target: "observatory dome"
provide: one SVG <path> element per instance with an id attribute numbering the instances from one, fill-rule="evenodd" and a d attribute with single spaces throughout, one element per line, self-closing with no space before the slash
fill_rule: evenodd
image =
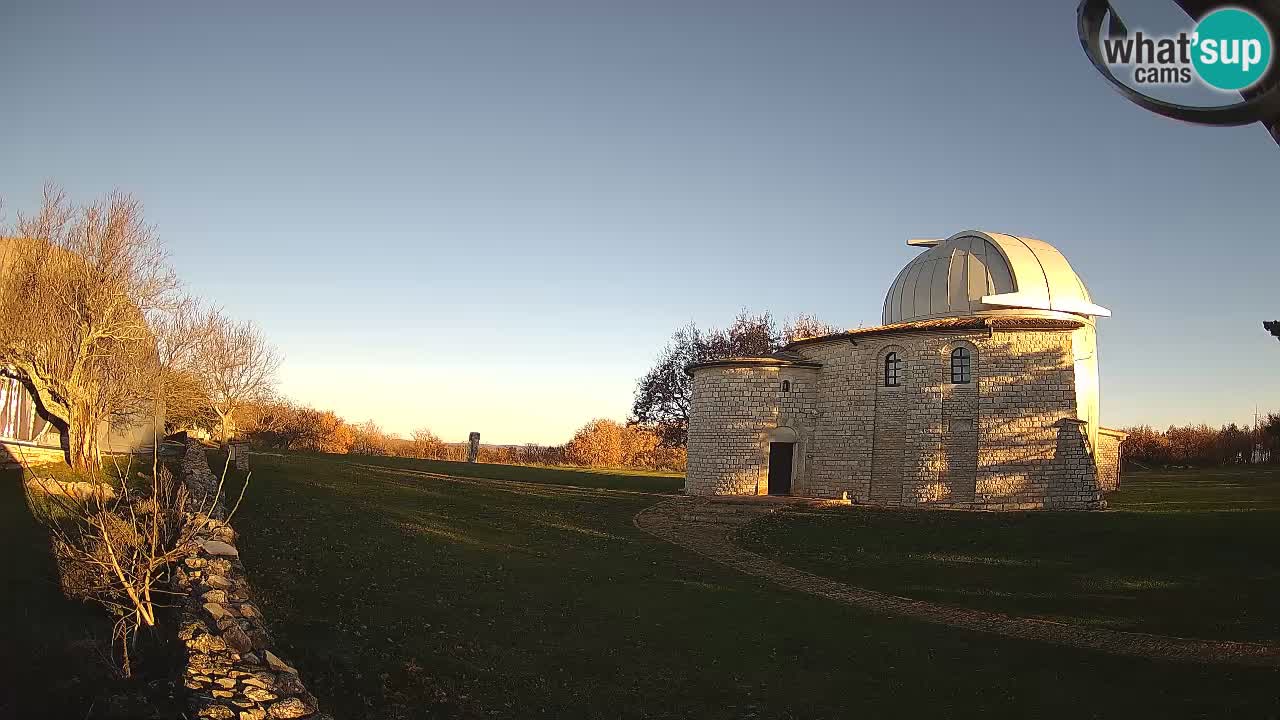
<path id="1" fill-rule="evenodd" d="M 1085 284 L 1055 247 L 1037 239 L 977 231 L 963 231 L 945 239 L 910 240 L 909 245 L 929 248 L 899 272 L 886 297 L 883 309 L 884 325 L 941 317 L 984 315 L 1029 315 L 1045 317 L 1080 316 L 1110 316 L 1110 311 L 1093 303 Z"/>

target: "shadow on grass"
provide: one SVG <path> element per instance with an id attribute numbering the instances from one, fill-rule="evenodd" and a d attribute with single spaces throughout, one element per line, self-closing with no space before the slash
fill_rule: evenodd
<path id="1" fill-rule="evenodd" d="M 310 458 L 321 461 L 347 461 L 360 464 L 428 473 L 435 473 L 465 478 L 514 481 L 519 482 L 669 494 L 679 492 L 683 486 L 684 478 L 683 474 L 654 471 L 598 468 L 571 468 L 474 463 L 379 456 L 298 454 L 274 454 L 281 459 L 301 460 Z"/>
<path id="2" fill-rule="evenodd" d="M 0 718 L 176 718 L 183 707 L 173 696 L 177 666 L 173 664 L 172 643 L 167 635 L 176 632 L 172 626 L 144 632 L 135 651 L 135 678 L 126 681 L 117 674 L 111 653 L 111 622 L 104 609 L 64 597 L 47 529 L 33 516 L 23 486 L 22 470 L 0 470 L 0 547 L 4 547 L 7 579 L 0 597 L 0 709 Z M 66 480 L 75 476 L 56 466 L 41 473 Z"/>
<path id="3" fill-rule="evenodd" d="M 738 540 L 746 547 L 784 563 L 861 587 L 958 606 L 1134 631 L 1212 639 L 1272 642 L 1280 638 L 1280 615 L 1273 610 L 1280 585 L 1280 477 L 1273 468 L 1128 475 L 1120 492 L 1111 497 L 1112 512 L 969 513 L 856 508 L 769 517 L 745 529 Z"/>
<path id="4" fill-rule="evenodd" d="M 1209 668 L 1115 657 L 881 617 L 741 575 L 639 531 L 632 523 L 635 513 L 662 498 L 625 492 L 450 481 L 406 459 L 399 468 L 338 457 L 254 457 L 255 471 L 237 526 L 240 548 L 270 626 L 323 704 L 340 717 L 422 718 L 427 717 L 737 718 L 942 717 L 1103 717 L 1266 715 L 1277 710 L 1273 672 L 1249 668 Z"/>

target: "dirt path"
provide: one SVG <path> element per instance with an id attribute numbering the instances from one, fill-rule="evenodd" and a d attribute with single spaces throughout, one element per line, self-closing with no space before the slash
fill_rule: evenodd
<path id="1" fill-rule="evenodd" d="M 755 518 L 786 506 L 735 502 L 711 502 L 701 498 L 678 497 L 647 508 L 635 516 L 635 525 L 644 531 L 748 575 L 764 578 L 784 587 L 877 612 L 935 624 L 1122 655 L 1190 662 L 1280 667 L 1280 647 L 1251 643 L 1203 640 L 1094 628 L 937 604 L 859 588 L 799 570 L 741 548 L 731 541 L 734 530 Z"/>

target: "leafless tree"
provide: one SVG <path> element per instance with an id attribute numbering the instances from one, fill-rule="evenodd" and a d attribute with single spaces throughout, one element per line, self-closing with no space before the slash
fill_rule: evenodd
<path id="1" fill-rule="evenodd" d="M 413 431 L 410 443 L 410 449 L 414 457 L 436 459 L 442 454 L 443 444 L 438 436 L 427 427 L 420 427 Z"/>
<path id="2" fill-rule="evenodd" d="M 221 437 L 225 442 L 236 412 L 248 403 L 269 397 L 274 386 L 276 373 L 281 363 L 280 355 L 255 324 L 230 320 L 219 313 L 210 320 L 211 328 L 200 344 L 198 365 L 208 385 L 212 408 L 219 421 Z"/>
<path id="3" fill-rule="evenodd" d="M 5 240 L 0 258 L 0 363 L 25 384 L 42 412 L 66 437 L 68 461 L 77 470 L 92 470 L 99 466 L 98 434 L 104 422 L 126 424 L 153 417 L 159 359 L 147 315 L 170 304 L 178 284 L 153 229 L 144 222 L 142 205 L 130 195 L 115 191 L 90 204 L 74 206 L 59 187 L 47 184 L 37 213 L 17 215 L 16 237 Z"/>
<path id="4" fill-rule="evenodd" d="M 349 453 L 361 455 L 383 456 L 392 454 L 391 450 L 392 440 L 375 421 L 371 419 L 363 423 L 352 426 L 353 440 L 349 448 Z"/>
<path id="5" fill-rule="evenodd" d="M 794 318 L 787 320 L 784 324 L 782 332 L 782 341 L 784 345 L 801 339 L 824 336 L 839 333 L 840 329 L 833 325 L 819 319 L 812 314 L 802 313 Z"/>
<path id="6" fill-rule="evenodd" d="M 217 424 L 209 384 L 201 368 L 202 349 L 206 347 L 210 335 L 218 329 L 219 313 L 190 297 L 177 301 L 171 308 L 153 315 L 151 325 L 155 337 L 159 368 L 157 387 L 158 399 L 163 403 L 166 429 L 174 429 L 199 427 L 212 431 Z"/>
<path id="7" fill-rule="evenodd" d="M 250 441 L 259 446 L 287 450 L 296 450 L 331 453 L 348 453 L 354 441 L 354 429 L 333 411 L 322 411 L 306 406 L 299 405 L 283 399 L 268 399 L 247 403 L 238 411 L 236 420 L 238 432 L 242 432 Z"/>

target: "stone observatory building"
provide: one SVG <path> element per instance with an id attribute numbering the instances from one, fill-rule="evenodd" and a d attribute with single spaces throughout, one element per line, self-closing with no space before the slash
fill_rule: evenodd
<path id="1" fill-rule="evenodd" d="M 926 506 L 998 510 L 1031 509 L 1091 509 L 1105 507 L 1104 493 L 1117 488 L 1123 433 L 1101 427 L 1095 321 L 1111 312 L 1095 304 L 1083 282 L 1057 248 L 1036 239 L 966 230 L 943 240 L 912 240 L 909 244 L 927 249 L 901 271 L 886 293 L 882 325 L 796 341 L 770 356 L 733 358 L 691 365 L 692 403 L 689 415 L 686 493 L 696 495 L 796 495 L 889 506 Z"/>

